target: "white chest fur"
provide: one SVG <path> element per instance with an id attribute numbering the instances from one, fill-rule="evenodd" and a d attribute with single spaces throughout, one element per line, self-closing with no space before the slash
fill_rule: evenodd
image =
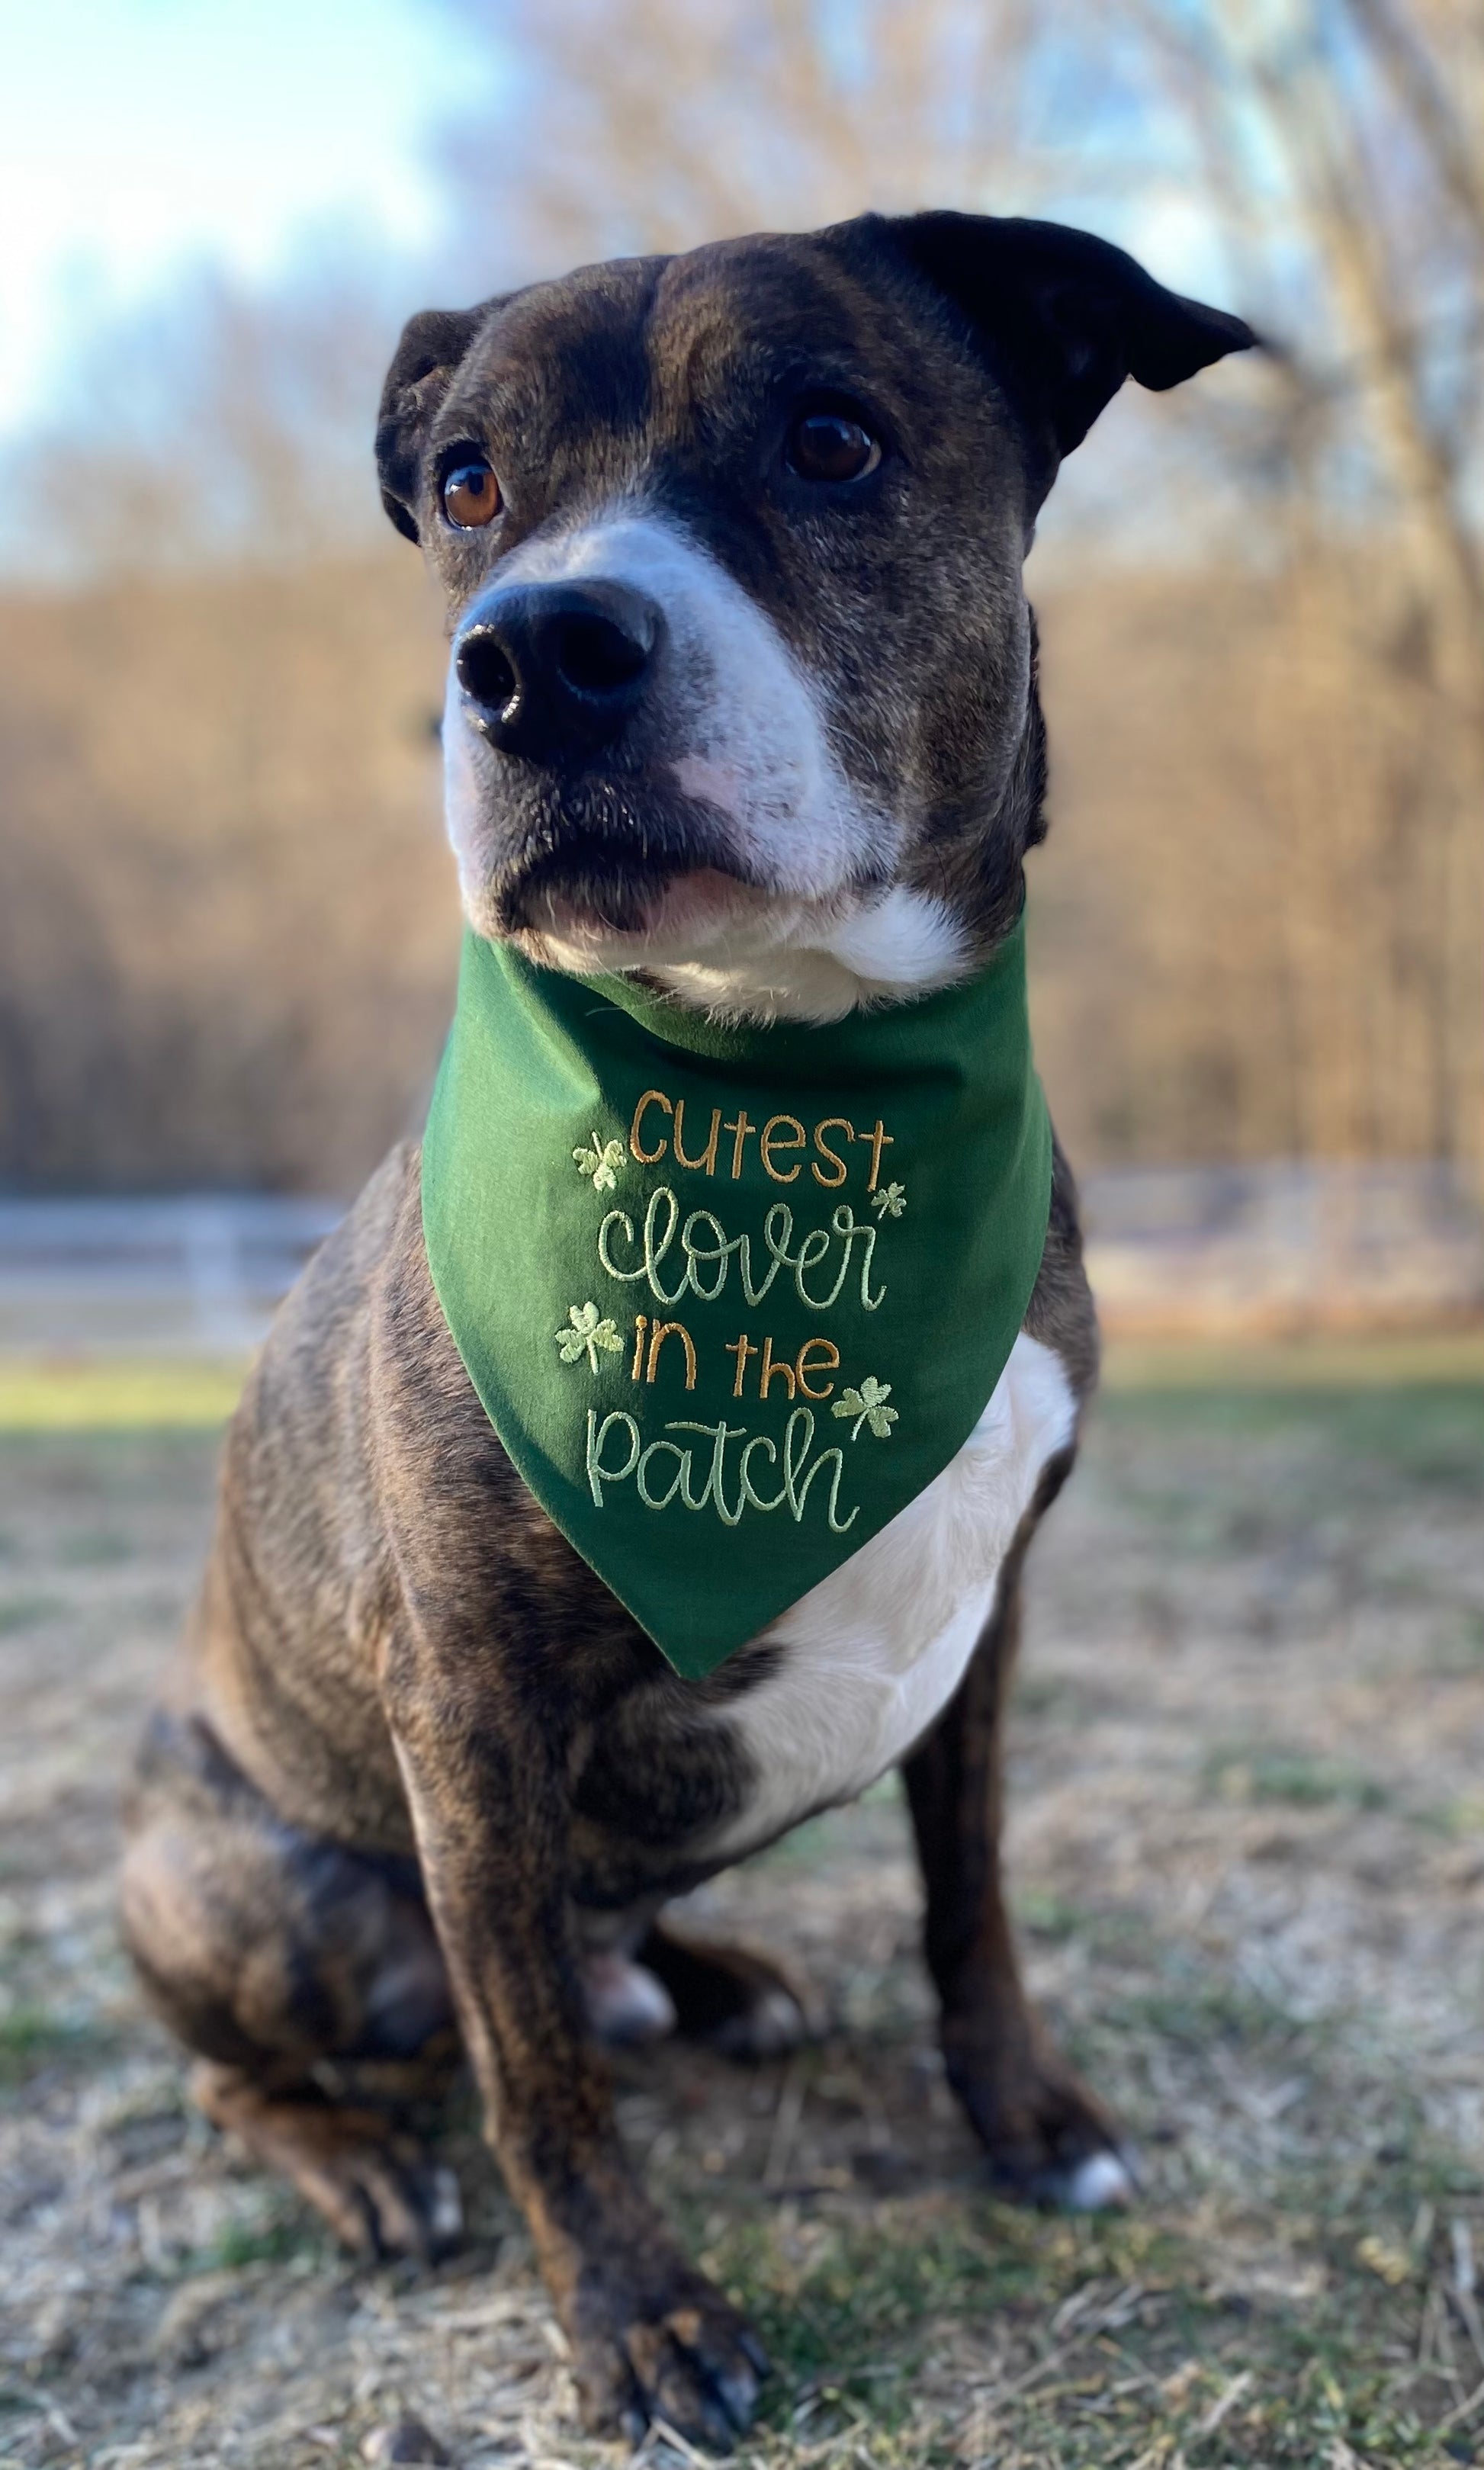
<path id="1" fill-rule="evenodd" d="M 784 1650 L 776 1672 L 728 1712 L 724 1720 L 740 1733 L 759 1781 L 750 1802 L 709 1849 L 730 1858 L 770 1838 L 811 1811 L 853 1798 L 908 1751 L 954 1694 L 993 1602 L 999 1572 L 1048 1459 L 1072 1438 L 1075 1400 L 1061 1361 L 1052 1350 L 1022 1333 L 974 1433 L 926 1491 L 764 1633 Z"/>

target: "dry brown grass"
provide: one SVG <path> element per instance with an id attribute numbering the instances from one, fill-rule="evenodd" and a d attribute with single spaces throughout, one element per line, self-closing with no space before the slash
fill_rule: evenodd
<path id="1" fill-rule="evenodd" d="M 441 702 L 442 640 L 416 557 L 390 548 L 359 564 L 99 587 L 83 594 L 0 598 L 0 1179 L 58 1187 L 146 1189 L 197 1183 L 352 1192 L 425 1095 L 450 1009 L 458 933 L 457 896 L 438 820 L 438 753 L 429 729 Z"/>
<path id="2" fill-rule="evenodd" d="M 1484 2445 L 1484 2338 L 1467 2264 L 1484 2249 L 1484 2059 L 1479 2031 L 1484 1743 L 1484 1397 L 1462 1387 L 1331 1394 L 1121 1394 L 1104 1402 L 1088 1459 L 1040 1547 L 1015 1732 L 1014 1873 L 1034 1983 L 1080 2062 L 1127 2117 L 1148 2159 L 1148 2201 L 1125 2221 L 1078 2224 L 1013 2213 L 990 2200 L 935 2062 L 900 1810 L 890 1794 L 814 1826 L 709 1893 L 708 1907 L 796 1952 L 829 1990 L 841 2025 L 823 2049 L 753 2076 L 674 2050 L 623 2064 L 625 2131 L 701 2253 L 756 2313 L 778 2365 L 752 2458 L 775 2470 L 843 2464 L 1142 2465 L 1449 2464 Z M 299 2209 L 184 2111 L 177 2059 L 141 2014 L 112 1936 L 113 1801 L 128 1741 L 192 1579 L 208 1510 L 209 1435 L 13 1435 L 0 1442 L 0 1643 L 5 1832 L 0 1896 L 1 2460 L 31 2470 L 298 2470 L 357 2460 L 367 2432 L 411 2407 L 464 2466 L 595 2461 L 566 2417 L 567 2377 L 522 2235 L 463 2110 L 447 2131 L 474 2216 L 470 2250 L 438 2272 L 351 2269 Z"/>

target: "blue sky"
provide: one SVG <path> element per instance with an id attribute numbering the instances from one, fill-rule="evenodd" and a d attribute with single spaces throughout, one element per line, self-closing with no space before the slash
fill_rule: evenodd
<path id="1" fill-rule="evenodd" d="M 433 0 L 0 0 L 0 432 L 14 429 L 43 403 L 70 343 L 99 314 L 151 292 L 181 263 L 208 258 L 249 275 L 271 271 L 306 225 L 350 222 L 377 242 L 416 252 L 435 237 L 440 200 L 420 151 L 429 125 L 467 97 L 470 68 L 437 3 Z"/>

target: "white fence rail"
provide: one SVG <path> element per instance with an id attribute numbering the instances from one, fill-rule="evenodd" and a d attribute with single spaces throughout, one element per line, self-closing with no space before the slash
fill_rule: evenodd
<path id="1" fill-rule="evenodd" d="M 1484 1314 L 1484 1228 L 1476 1200 L 1454 1170 L 1444 1164 L 1277 1161 L 1236 1167 L 1119 1170 L 1087 1178 L 1084 1196 L 1089 1269 L 1105 1326 L 1125 1334 L 1224 1334 L 1433 1326 Z"/>
<path id="2" fill-rule="evenodd" d="M 336 1202 L 212 1195 L 149 1200 L 0 1200 L 0 1351 L 236 1354 L 257 1344 L 276 1305 L 342 1211 Z"/>

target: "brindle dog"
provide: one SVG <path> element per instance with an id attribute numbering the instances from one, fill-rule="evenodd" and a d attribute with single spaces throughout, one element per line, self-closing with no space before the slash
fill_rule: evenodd
<path id="1" fill-rule="evenodd" d="M 1023 1993 L 1000 1882 L 1001 1744 L 1022 1562 L 1035 1523 L 1068 1473 L 1097 1355 L 1070 1174 L 1059 1156 L 1046 1253 L 1021 1338 L 976 1434 L 917 1503 L 707 1682 L 683 1681 L 523 1490 L 465 1374 L 429 1280 L 412 1149 L 390 1157 L 284 1306 L 230 1428 L 215 1544 L 179 1675 L 147 1737 L 131 1803 L 123 1905 L 128 1943 L 152 2001 L 198 2058 L 197 2098 L 361 2249 L 431 2251 L 457 2227 L 456 2191 L 357 2084 L 374 2064 L 468 2053 L 499 2166 L 527 2215 L 591 2421 L 725 2442 L 749 2417 L 765 2363 L 744 2321 L 687 2261 L 621 2152 L 601 2035 L 670 2025 L 760 2053 L 805 2030 L 808 1995 L 760 1958 L 672 1935 L 661 1908 L 725 1863 L 900 1762 L 926 1880 L 926 1941 L 948 2073 L 1005 2188 L 1086 2204 L 1127 2190 L 1113 2125 L 1047 2041 Z M 1162 389 L 1254 338 L 1240 321 L 1171 294 L 1114 248 L 1047 224 L 928 214 L 595 267 L 469 312 L 415 317 L 388 373 L 377 447 L 385 506 L 446 583 L 453 641 L 445 736 L 450 825 L 468 918 L 553 967 L 637 967 L 684 1000 L 744 1015 L 825 1019 L 971 972 L 1019 911 L 1024 853 L 1043 835 L 1044 748 L 1021 566 L 1055 470 L 1126 376 Z"/>

